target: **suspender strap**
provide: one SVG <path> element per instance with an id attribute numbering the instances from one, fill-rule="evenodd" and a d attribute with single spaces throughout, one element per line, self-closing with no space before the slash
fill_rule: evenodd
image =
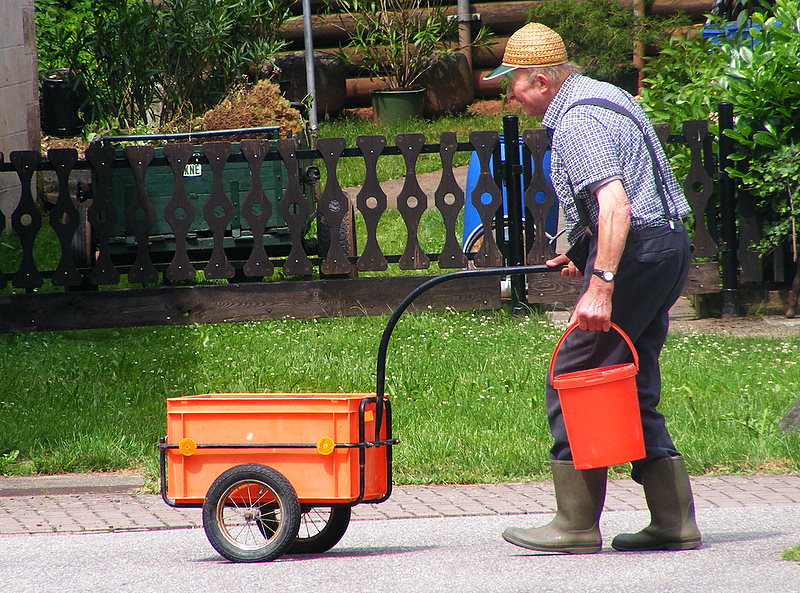
<path id="1" fill-rule="evenodd" d="M 654 144 L 642 125 L 629 110 L 608 100 L 599 98 L 588 98 L 577 101 L 569 106 L 564 112 L 565 113 L 574 107 L 581 105 L 591 105 L 601 107 L 613 111 L 630 119 L 639 129 L 642 134 L 650 156 L 655 180 L 665 217 L 669 220 L 676 218 L 672 214 L 668 204 L 666 183 L 658 164 L 657 153 Z M 574 199 L 581 225 L 588 229 L 590 224 L 588 212 L 582 200 Z M 571 182 L 568 181 L 570 188 L 574 196 Z"/>

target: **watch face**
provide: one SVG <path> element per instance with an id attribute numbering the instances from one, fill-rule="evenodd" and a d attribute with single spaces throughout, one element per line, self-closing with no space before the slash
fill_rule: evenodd
<path id="1" fill-rule="evenodd" d="M 603 280 L 607 281 L 605 282 L 610 282 L 614 280 L 614 275 L 612 272 L 608 271 L 604 271 L 602 274 Z"/>

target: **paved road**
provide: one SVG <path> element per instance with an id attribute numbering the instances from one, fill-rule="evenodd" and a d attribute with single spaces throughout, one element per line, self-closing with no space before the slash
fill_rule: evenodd
<path id="1" fill-rule="evenodd" d="M 508 545 L 498 536 L 506 525 L 540 524 L 555 505 L 550 482 L 464 486 L 397 487 L 387 503 L 355 507 L 355 518 L 340 544 L 328 553 L 309 557 L 285 557 L 275 562 L 255 565 L 230 564 L 215 554 L 201 529 L 199 511 L 170 509 L 156 495 L 135 493 L 136 481 L 122 476 L 37 479 L 0 478 L 0 571 L 3 593 L 112 591 L 231 592 L 235 591 L 410 592 L 638 592 L 647 593 L 800 592 L 800 564 L 780 560 L 781 551 L 800 543 L 800 476 L 704 477 L 693 479 L 699 522 L 704 534 L 704 545 L 695 551 L 628 554 L 613 551 L 607 544 L 615 533 L 638 529 L 648 520 L 639 486 L 627 479 L 611 480 L 602 526 L 607 542 L 602 554 L 579 556 L 537 554 Z"/>

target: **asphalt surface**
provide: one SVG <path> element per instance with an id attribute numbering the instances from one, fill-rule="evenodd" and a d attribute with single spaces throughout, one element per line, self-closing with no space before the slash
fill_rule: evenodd
<path id="1" fill-rule="evenodd" d="M 87 475 L 0 478 L 0 589 L 5 593 L 183 591 L 195 593 L 229 591 L 416 592 L 704 592 L 800 592 L 800 564 L 779 559 L 783 551 L 800 543 L 800 475 L 696 477 L 692 481 L 704 544 L 697 550 L 678 552 L 620 553 L 609 546 L 613 534 L 641 529 L 649 519 L 640 487 L 628 479 L 611 480 L 601 525 L 606 542 L 602 553 L 591 555 L 540 554 L 509 545 L 499 535 L 507 525 L 542 525 L 555 508 L 551 482 L 450 486 L 397 486 L 386 503 L 354 507 L 354 518 L 341 542 L 328 553 L 311 556 L 286 556 L 274 562 L 251 565 L 229 563 L 215 553 L 204 535 L 199 509 L 173 509 L 156 495 L 141 492 L 141 479 L 131 474 L 95 474 Z"/>

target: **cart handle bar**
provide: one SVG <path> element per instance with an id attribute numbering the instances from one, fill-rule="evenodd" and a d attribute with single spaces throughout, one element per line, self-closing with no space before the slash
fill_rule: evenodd
<path id="1" fill-rule="evenodd" d="M 472 277 L 517 275 L 547 272 L 560 272 L 564 266 L 553 266 L 541 265 L 531 265 L 464 270 L 457 271 L 435 276 L 424 282 L 408 294 L 392 313 L 383 332 L 377 355 L 376 392 L 377 401 L 376 408 L 376 440 L 380 440 L 380 435 L 385 397 L 386 356 L 391 335 L 402 314 L 418 296 L 430 289 L 444 282 Z"/>

